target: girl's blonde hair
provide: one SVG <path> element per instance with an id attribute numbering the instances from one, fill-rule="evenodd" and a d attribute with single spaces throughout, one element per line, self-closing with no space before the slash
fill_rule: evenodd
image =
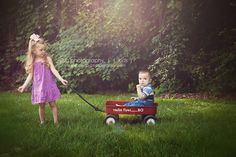
<path id="1" fill-rule="evenodd" d="M 47 47 L 47 45 L 45 41 L 41 38 L 37 38 L 37 40 L 33 39 L 30 39 L 29 42 L 27 54 L 25 66 L 26 73 L 33 73 L 33 65 L 35 57 L 35 56 L 34 52 L 37 45 L 37 44 L 41 44 L 45 45 L 46 49 Z M 47 58 L 47 54 L 46 52 L 43 56 L 44 64 L 48 66 L 49 68 L 49 63 Z"/>

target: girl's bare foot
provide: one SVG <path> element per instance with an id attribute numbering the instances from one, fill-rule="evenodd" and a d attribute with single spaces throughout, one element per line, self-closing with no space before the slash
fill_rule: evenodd
<path id="1" fill-rule="evenodd" d="M 59 127 L 59 123 L 57 122 L 55 123 L 54 121 L 54 126 L 58 128 Z"/>

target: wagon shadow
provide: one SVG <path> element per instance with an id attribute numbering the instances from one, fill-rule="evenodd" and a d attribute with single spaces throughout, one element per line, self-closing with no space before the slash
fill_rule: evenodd
<path id="1" fill-rule="evenodd" d="M 175 121 L 175 118 L 171 117 L 158 117 L 157 119 L 157 123 L 171 123 Z"/>
<path id="2" fill-rule="evenodd" d="M 119 122 L 123 124 L 128 124 L 132 125 L 141 124 L 145 124 L 141 117 L 137 117 L 131 118 L 127 117 L 123 117 L 119 119 Z M 175 118 L 171 117 L 157 117 L 157 124 L 172 123 L 175 121 Z"/>
<path id="3" fill-rule="evenodd" d="M 133 118 L 127 117 L 123 117 L 119 119 L 119 123 L 124 124 L 128 124 L 132 125 L 141 124 L 143 123 L 143 119 L 142 121 L 141 117 L 131 117 Z"/>

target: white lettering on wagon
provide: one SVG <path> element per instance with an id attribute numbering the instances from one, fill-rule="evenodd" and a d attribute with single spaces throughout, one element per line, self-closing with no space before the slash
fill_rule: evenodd
<path id="1" fill-rule="evenodd" d="M 123 110 L 121 108 L 117 108 L 112 110 L 115 112 L 121 112 Z"/>
<path id="2" fill-rule="evenodd" d="M 127 108 L 116 108 L 112 110 L 115 112 L 123 112 L 121 111 L 126 112 L 144 112 L 144 109 L 142 108 L 137 108 L 133 109 Z"/>

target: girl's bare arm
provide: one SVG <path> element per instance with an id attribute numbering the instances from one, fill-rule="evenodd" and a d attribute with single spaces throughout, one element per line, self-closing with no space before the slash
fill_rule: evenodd
<path id="1" fill-rule="evenodd" d="M 49 57 L 47 57 L 48 61 L 50 65 L 50 68 L 52 72 L 56 77 L 57 79 L 61 81 L 63 85 L 66 85 L 68 82 L 61 77 L 61 76 L 55 68 L 55 67 L 51 58 Z"/>
<path id="2" fill-rule="evenodd" d="M 23 85 L 23 86 L 27 87 L 30 82 L 31 82 L 33 75 L 32 73 L 29 73 L 25 82 Z"/>
<path id="3" fill-rule="evenodd" d="M 23 92 L 28 85 L 31 81 L 32 79 L 32 75 L 33 77 L 32 73 L 29 73 L 23 85 L 18 88 L 19 93 L 20 92 Z"/>

